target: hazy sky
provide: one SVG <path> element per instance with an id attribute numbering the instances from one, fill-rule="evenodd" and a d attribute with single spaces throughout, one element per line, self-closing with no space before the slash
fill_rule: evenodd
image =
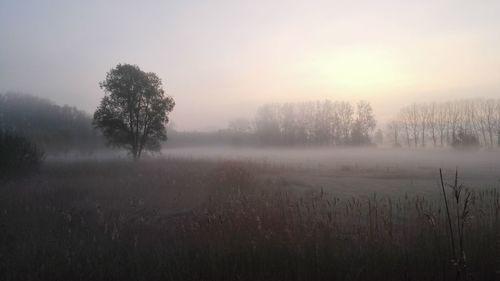
<path id="1" fill-rule="evenodd" d="M 103 95 L 98 85 L 109 69 L 120 63 L 138 64 L 145 71 L 156 72 L 163 80 L 166 92 L 174 97 L 177 105 L 171 117 L 178 128 L 204 130 L 224 127 L 232 117 L 251 117 L 257 106 L 266 102 L 301 101 L 326 98 L 352 101 L 363 99 L 371 101 L 377 116 L 382 119 L 398 111 L 400 105 L 409 103 L 467 97 L 500 97 L 500 0 L 443 0 L 291 1 L 101 1 L 56 1 L 0 0 L 0 91 L 19 91 L 48 98 L 59 104 L 75 105 L 92 113 Z"/>

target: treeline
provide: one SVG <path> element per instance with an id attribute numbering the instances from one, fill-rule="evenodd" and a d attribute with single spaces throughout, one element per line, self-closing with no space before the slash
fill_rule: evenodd
<path id="1" fill-rule="evenodd" d="M 229 121 L 227 128 L 216 131 L 206 132 L 189 132 L 177 131 L 173 128 L 169 128 L 168 141 L 165 147 L 188 146 L 219 145 L 268 146 L 325 146 L 348 145 L 367 145 L 372 144 L 372 137 L 376 122 L 371 105 L 367 102 L 361 101 L 354 105 L 349 102 L 324 100 L 320 101 L 293 103 L 279 103 L 267 104 L 258 108 L 253 119 L 237 118 Z"/>
<path id="2" fill-rule="evenodd" d="M 452 146 L 456 147 L 479 146 L 489 147 L 500 146 L 500 99 L 469 99 L 467 100 L 462 100 L 439 103 L 431 103 L 415 104 L 402 108 L 397 116 L 389 122 L 387 127 L 388 137 L 394 146 L 421 147 L 437 147 Z"/>
<path id="3" fill-rule="evenodd" d="M 376 126 L 376 122 L 371 105 L 367 102 L 363 101 L 359 102 L 354 106 L 348 102 L 325 100 L 321 101 L 296 103 L 270 104 L 260 107 L 256 113 L 254 133 L 262 144 L 281 145 L 363 145 L 371 143 L 370 135 Z"/>
<path id="4" fill-rule="evenodd" d="M 469 147 L 473 146 L 500 147 L 500 99 L 470 99 L 448 102 L 415 104 L 402 108 L 397 116 L 388 122 L 384 135 L 379 129 L 375 134 L 376 122 L 371 105 L 364 101 L 353 104 L 343 101 L 333 101 L 329 100 L 294 103 L 278 103 L 263 105 L 257 111 L 253 120 L 242 118 L 231 120 L 226 129 L 209 132 L 183 132 L 168 128 L 168 141 L 165 147 L 214 145 L 279 146 L 341 146 L 348 145 L 357 146 L 383 142 L 394 147 Z M 97 130 L 93 128 L 91 115 L 74 107 L 57 105 L 48 100 L 27 95 L 10 93 L 0 94 L 0 131 L 8 131 L 28 138 L 48 153 L 62 153 L 75 151 L 88 153 L 105 148 L 104 140 Z"/>
<path id="5" fill-rule="evenodd" d="M 0 130 L 9 132 L 27 137 L 44 150 L 50 153 L 77 151 L 91 152 L 96 149 L 103 147 L 103 140 L 97 131 L 93 129 L 91 116 L 84 112 L 74 107 L 68 106 L 61 106 L 54 104 L 48 100 L 27 95 L 10 93 L 0 94 Z"/>

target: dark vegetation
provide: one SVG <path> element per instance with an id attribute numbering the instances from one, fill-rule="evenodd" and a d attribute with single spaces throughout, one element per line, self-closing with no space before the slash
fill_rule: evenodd
<path id="1" fill-rule="evenodd" d="M 0 182 L 7 179 L 18 176 L 26 176 L 39 168 L 42 162 L 44 155 L 43 151 L 39 148 L 27 138 L 19 135 L 15 135 L 13 132 L 5 130 L 0 130 Z"/>
<path id="2" fill-rule="evenodd" d="M 495 280 L 495 242 L 500 210 L 500 194 L 493 189 L 467 190 L 453 176 L 448 187 L 445 179 L 441 190 L 436 187 L 436 193 L 445 191 L 447 204 L 439 196 L 339 197 L 322 189 L 305 193 L 298 192 L 279 181 L 264 180 L 260 175 L 279 175 L 289 168 L 277 165 L 236 162 L 218 162 L 166 159 L 137 162 L 48 162 L 38 176 L 5 184 L 0 189 L 0 280 L 11 280 Z"/>
<path id="3" fill-rule="evenodd" d="M 100 135 L 92 127 L 92 119 L 88 114 L 74 107 L 56 105 L 50 101 L 32 96 L 22 94 L 8 93 L 0 94 L 0 130 L 4 131 L 8 130 L 17 135 L 22 135 L 29 139 L 46 152 L 52 154 L 56 154 L 77 151 L 87 153 L 93 152 L 103 148 L 103 141 Z"/>
<path id="4" fill-rule="evenodd" d="M 146 73 L 137 66 L 128 64 L 119 64 L 108 72 L 105 80 L 99 84 L 106 94 L 95 112 L 93 122 L 95 127 L 101 130 L 109 145 L 126 149 L 136 160 L 140 158 L 143 150 L 157 151 L 161 150 L 161 142 L 167 140 L 166 125 L 169 121 L 168 114 L 173 110 L 175 103 L 172 97 L 165 95 L 160 78 L 154 73 Z"/>

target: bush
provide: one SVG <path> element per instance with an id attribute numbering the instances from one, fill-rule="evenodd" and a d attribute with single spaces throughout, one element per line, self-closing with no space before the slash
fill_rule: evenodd
<path id="1" fill-rule="evenodd" d="M 10 131 L 0 131 L 0 178 L 4 178 L 23 175 L 35 171 L 40 165 L 43 159 L 44 155 L 43 151 L 38 148 L 34 143 L 24 136 L 17 135 Z"/>
<path id="2" fill-rule="evenodd" d="M 462 129 L 460 129 L 456 137 L 455 136 L 452 142 L 452 146 L 456 148 L 472 148 L 479 147 L 480 144 L 477 136 L 473 134 L 469 133 Z"/>

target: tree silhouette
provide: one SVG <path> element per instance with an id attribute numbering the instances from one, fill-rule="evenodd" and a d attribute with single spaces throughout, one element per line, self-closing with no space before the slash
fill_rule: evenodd
<path id="1" fill-rule="evenodd" d="M 105 95 L 95 113 L 93 122 L 95 127 L 101 129 L 109 144 L 113 146 L 128 149 L 135 160 L 140 158 L 143 149 L 156 151 L 161 148 L 160 142 L 167 139 L 165 124 L 169 123 L 168 113 L 172 111 L 175 105 L 173 98 L 165 95 L 160 78 L 154 73 L 143 72 L 137 65 L 120 64 L 108 72 L 105 80 L 100 83 L 100 87 L 105 91 Z"/>

